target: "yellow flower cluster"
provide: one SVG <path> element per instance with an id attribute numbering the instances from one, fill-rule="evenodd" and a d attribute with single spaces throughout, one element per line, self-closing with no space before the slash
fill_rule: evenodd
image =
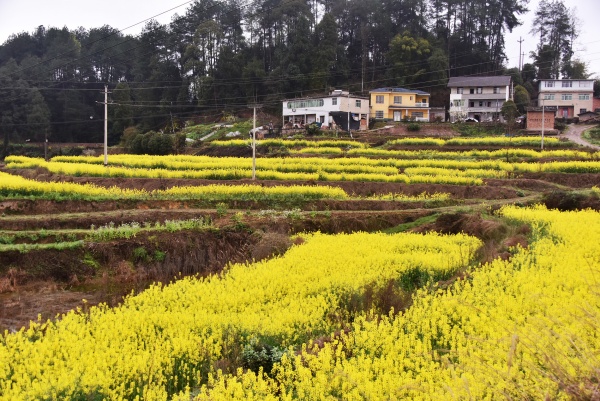
<path id="1" fill-rule="evenodd" d="M 111 198 L 137 198 L 145 196 L 146 192 L 141 190 L 125 189 L 114 187 L 109 188 L 101 187 L 90 184 L 82 184 L 62 182 L 41 182 L 2 172 L 0 172 L 0 196 L 8 197 L 52 194 L 59 197 L 82 197 Z"/>
<path id="2" fill-rule="evenodd" d="M 335 148 L 367 148 L 369 144 L 362 143 L 357 141 L 343 140 L 308 140 L 298 139 L 294 140 L 278 139 L 264 139 L 260 140 L 256 140 L 256 146 L 274 146 L 290 148 L 307 147 L 311 147 L 316 148 L 320 147 Z M 234 140 L 229 140 L 223 141 L 217 140 L 209 142 L 213 146 L 251 146 L 252 142 L 251 140 L 245 140 L 238 139 Z"/>
<path id="3" fill-rule="evenodd" d="M 298 347 L 307 340 L 339 330 L 347 323 L 337 319 L 347 299 L 364 292 L 367 286 L 381 287 L 391 280 L 412 280 L 415 274 L 435 280 L 444 279 L 468 265 L 480 243 L 478 239 L 464 235 L 446 236 L 431 234 L 398 234 L 394 235 L 359 233 L 333 236 L 317 233 L 301 236 L 304 243 L 293 247 L 282 257 L 249 265 L 232 265 L 222 275 L 201 279 L 183 279 L 167 286 L 154 286 L 137 296 L 127 298 L 121 306 L 112 309 L 104 306 L 90 308 L 89 313 L 71 312 L 55 322 L 35 323 L 27 329 L 0 337 L 0 400 L 16 401 L 38 399 L 82 400 L 94 399 L 145 400 L 190 399 L 189 389 L 199 386 L 220 359 L 227 357 L 236 344 L 248 342 L 253 337 L 268 338 L 283 347 Z M 240 386 L 252 385 L 242 377 Z"/>
<path id="4" fill-rule="evenodd" d="M 349 197 L 343 189 L 337 187 L 321 186 L 277 186 L 269 187 L 257 185 L 215 185 L 174 187 L 163 190 L 155 190 L 150 192 L 143 190 L 125 189 L 117 187 L 106 188 L 88 184 L 84 184 L 61 182 L 41 182 L 5 173 L 0 171 L 0 196 L 10 197 L 23 196 L 41 196 L 61 198 L 130 199 L 174 199 L 230 200 L 234 199 L 245 200 L 306 199 L 348 199 Z"/>
<path id="5" fill-rule="evenodd" d="M 500 214 L 519 223 L 531 224 L 533 241 L 527 249 L 514 248 L 511 260 L 496 260 L 474 271 L 468 279 L 457 282 L 447 290 L 422 291 L 413 298 L 413 306 L 401 316 L 374 319 L 366 315 L 355 320 L 351 331 L 319 349 L 305 349 L 297 355 L 286 355 L 269 377 L 241 371 L 236 376 L 216 374 L 195 400 L 238 400 L 249 399 L 282 400 L 485 400 L 509 399 L 520 400 L 541 400 L 594 399 L 597 395 L 600 333 L 600 213 L 591 210 L 574 212 L 549 211 L 543 207 L 523 208 L 505 207 Z"/>
<path id="6" fill-rule="evenodd" d="M 364 181 L 418 183 L 441 183 L 461 185 L 483 185 L 482 177 L 503 177 L 512 172 L 537 172 L 600 173 L 600 161 L 571 161 L 540 163 L 510 163 L 499 160 L 453 160 L 405 159 L 335 158 L 317 157 L 297 158 L 290 157 L 260 159 L 256 161 L 256 178 L 267 180 Z M 104 167 L 102 157 L 65 156 L 55 157 L 50 163 L 43 160 L 11 156 L 6 159 L 8 168 L 20 168 L 43 167 L 56 174 L 83 176 L 220 179 L 220 180 L 250 178 L 252 174 L 252 160 L 248 158 L 196 156 L 154 156 L 116 155 L 111 158 L 112 167 Z M 410 168 L 430 168 L 427 173 L 405 172 Z M 482 170 L 496 170 L 487 172 Z"/>
<path id="7" fill-rule="evenodd" d="M 479 145 L 486 146 L 541 146 L 541 138 L 535 137 L 521 136 L 523 137 L 473 137 L 475 138 L 462 137 L 452 138 L 447 140 L 432 138 L 404 138 L 392 140 L 387 142 L 388 145 L 393 145 L 440 146 L 452 146 L 456 145 L 463 146 L 475 146 Z M 549 147 L 561 144 L 559 138 L 545 137 L 544 144 Z M 570 143 L 561 143 L 567 146 Z"/>
<path id="8" fill-rule="evenodd" d="M 573 150 L 548 150 L 542 151 L 527 149 L 510 148 L 490 151 L 476 149 L 465 151 L 416 150 L 390 150 L 382 149 L 366 148 L 364 149 L 352 149 L 348 151 L 348 155 L 361 156 L 375 156 L 418 159 L 435 159 L 439 160 L 450 159 L 459 159 L 466 160 L 481 159 L 485 160 L 492 159 L 548 159 L 567 158 L 572 159 L 595 160 L 600 159 L 600 152 L 593 153 Z M 308 148 L 297 151 L 299 153 L 318 153 L 319 148 Z M 335 148 L 339 155 L 343 152 L 339 149 Z M 332 148 L 331 153 L 336 153 Z"/>

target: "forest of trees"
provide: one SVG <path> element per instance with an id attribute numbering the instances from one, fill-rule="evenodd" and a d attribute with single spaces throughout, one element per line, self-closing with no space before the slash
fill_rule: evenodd
<path id="1" fill-rule="evenodd" d="M 138 36 L 129 36 L 109 26 L 71 30 L 40 26 L 35 31 L 13 34 L 0 48 L 0 133 L 5 141 L 30 139 L 38 142 L 47 137 L 54 142 L 101 142 L 103 137 L 104 85 L 109 87 L 109 143 L 116 144 L 126 127 L 138 126 L 140 131 L 157 130 L 170 131 L 179 123 L 196 116 L 216 117 L 237 113 L 250 103 L 262 102 L 267 110 L 278 112 L 282 99 L 326 92 L 334 88 L 367 94 L 370 89 L 391 85 L 418 88 L 432 93 L 431 105 L 442 106 L 448 102 L 446 84 L 448 76 L 510 73 L 533 95 L 535 79 L 549 77 L 586 75 L 585 63 L 572 59 L 572 45 L 576 37 L 575 18 L 560 0 L 543 0 L 534 17 L 539 21 L 534 34 L 540 39 L 533 64 L 526 64 L 522 71 L 505 69 L 505 34 L 521 23 L 519 19 L 527 10 L 528 0 L 256 0 L 247 3 L 234 0 L 198 0 L 166 26 L 150 20 Z M 556 15 L 569 17 L 557 24 Z"/>

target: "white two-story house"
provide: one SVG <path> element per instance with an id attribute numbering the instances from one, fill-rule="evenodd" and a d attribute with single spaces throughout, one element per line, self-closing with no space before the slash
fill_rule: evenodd
<path id="1" fill-rule="evenodd" d="M 282 106 L 283 124 L 290 126 L 299 127 L 316 122 L 321 123 L 323 128 L 330 128 L 334 122 L 332 117 L 337 116 L 339 124 L 347 126 L 347 120 L 350 120 L 350 128 L 354 130 L 357 125 L 360 125 L 360 121 L 363 119 L 368 127 L 369 98 L 350 94 L 348 91 L 334 90 L 329 95 L 318 97 L 297 98 L 284 100 Z"/>
<path id="2" fill-rule="evenodd" d="M 563 79 L 564 80 L 554 79 L 539 80 L 539 85 L 538 106 L 544 107 L 546 111 L 554 111 L 557 118 L 572 118 L 589 111 L 594 111 L 593 100 L 593 91 L 594 79 L 577 80 Z"/>
<path id="3" fill-rule="evenodd" d="M 502 105 L 508 100 L 512 98 L 511 76 L 461 76 L 449 78 L 448 87 L 451 91 L 450 98 L 450 108 L 449 113 L 451 122 L 460 121 L 469 118 L 474 119 L 481 122 L 486 121 L 503 121 L 501 114 Z"/>

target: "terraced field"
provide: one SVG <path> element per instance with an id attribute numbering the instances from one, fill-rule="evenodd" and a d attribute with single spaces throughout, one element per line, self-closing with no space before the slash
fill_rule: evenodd
<path id="1" fill-rule="evenodd" d="M 592 396 L 597 386 L 597 339 L 589 333 L 596 328 L 600 303 L 594 278 L 600 267 L 598 243 L 600 236 L 600 153 L 562 142 L 542 153 L 527 140 L 506 143 L 503 137 L 498 143 L 423 143 L 391 141 L 377 148 L 351 141 L 284 141 L 259 144 L 256 181 L 251 179 L 251 160 L 238 152 L 247 143 L 216 143 L 196 156 L 111 156 L 106 168 L 101 158 L 61 156 L 48 161 L 24 157 L 7 157 L 0 173 L 0 327 L 7 330 L 0 343 L 0 399 L 224 399 L 498 399 L 557 399 Z"/>

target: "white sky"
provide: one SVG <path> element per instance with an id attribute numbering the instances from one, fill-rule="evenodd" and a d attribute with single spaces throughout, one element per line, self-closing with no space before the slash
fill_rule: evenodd
<path id="1" fill-rule="evenodd" d="M 168 24 L 174 14 L 183 15 L 193 0 L 103 0 L 99 1 L 79 0 L 0 0 L 0 43 L 4 43 L 11 34 L 24 31 L 33 32 L 38 25 L 61 27 L 66 26 L 71 30 L 82 26 L 87 29 L 109 25 L 114 28 L 121 29 L 129 28 L 123 33 L 135 35 L 139 33 L 145 24 L 143 21 L 152 17 L 162 24 Z M 588 63 L 588 70 L 600 79 L 600 0 L 563 0 L 568 9 L 576 7 L 576 13 L 582 24 L 580 36 L 575 46 L 576 50 L 575 56 Z M 530 11 L 520 18 L 524 24 L 506 35 L 506 53 L 509 58 L 508 67 L 517 67 L 519 58 L 519 37 L 524 38 L 520 52 L 526 53 L 524 63 L 533 62 L 529 56 L 530 51 L 534 50 L 538 39 L 529 34 L 534 13 L 540 0 L 530 0 L 528 7 Z"/>
<path id="2" fill-rule="evenodd" d="M 600 78 L 600 0 L 564 0 L 565 6 L 570 9 L 576 8 L 576 15 L 579 19 L 581 23 L 580 28 L 580 35 L 574 47 L 576 51 L 574 57 L 580 59 L 588 64 L 588 72 L 593 73 L 595 78 Z M 505 52 L 509 59 L 508 67 L 517 67 L 519 60 L 519 38 L 525 39 L 521 45 L 522 49 L 521 52 L 525 54 L 524 64 L 534 62 L 529 56 L 530 51 L 535 50 L 537 44 L 538 38 L 531 35 L 532 22 L 540 0 L 530 0 L 528 8 L 530 11 L 521 17 L 522 25 L 506 35 L 505 40 L 506 41 Z"/>

